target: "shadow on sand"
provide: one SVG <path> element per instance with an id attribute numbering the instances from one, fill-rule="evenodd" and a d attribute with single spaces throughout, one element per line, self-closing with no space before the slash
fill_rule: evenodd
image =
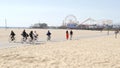
<path id="1" fill-rule="evenodd" d="M 20 44 L 24 44 L 35 45 L 39 45 L 47 43 L 45 41 L 41 41 L 31 42 L 21 42 L 15 41 L 17 42 L 10 42 L 8 43 Z"/>

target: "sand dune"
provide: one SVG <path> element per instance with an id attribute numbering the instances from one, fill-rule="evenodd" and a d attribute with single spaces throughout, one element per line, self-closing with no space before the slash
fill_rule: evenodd
<path id="1" fill-rule="evenodd" d="M 0 68 L 119 68 L 120 66 L 120 36 L 119 34 L 117 39 L 114 38 L 114 35 L 93 37 L 94 38 L 80 38 L 76 40 L 77 37 L 80 36 L 91 36 L 98 35 L 101 33 L 97 31 L 82 31 L 74 30 L 74 40 L 65 40 L 63 35 L 64 35 L 65 30 L 50 30 L 52 31 L 54 36 L 52 40 L 55 40 L 58 36 L 58 40 L 63 40 L 65 41 L 53 42 L 46 42 L 45 44 L 33 45 L 21 44 L 23 45 L 18 44 L 18 47 L 17 45 L 13 43 L 13 44 L 17 46 L 13 47 L 9 47 L 0 49 Z M 44 37 L 41 40 L 45 41 L 46 40 L 46 36 L 44 35 L 47 30 L 40 30 L 40 33 L 38 29 L 37 31 L 39 32 L 39 36 L 40 38 Z M 3 39 L 0 39 L 0 43 L 2 40 L 5 44 L 7 39 L 4 35 Z M 21 32 L 15 29 L 16 33 L 18 31 L 18 34 Z M 106 32 L 105 31 L 100 34 L 106 34 Z M 0 34 L 1 38 L 3 35 L 4 34 Z M 11 30 L 9 30 L 5 32 L 9 32 Z M 1 31 L 3 31 L 2 29 Z M 112 31 L 111 33 L 113 33 Z M 7 34 L 6 35 L 7 37 Z"/>

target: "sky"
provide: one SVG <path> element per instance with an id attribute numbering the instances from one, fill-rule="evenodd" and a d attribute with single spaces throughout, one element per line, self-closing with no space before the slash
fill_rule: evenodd
<path id="1" fill-rule="evenodd" d="M 9 27 L 28 27 L 36 23 L 46 23 L 50 26 L 58 26 L 62 25 L 63 21 L 64 20 L 66 16 L 70 15 L 74 15 L 80 23 L 86 19 L 90 17 L 96 20 L 108 19 L 113 20 L 113 23 L 120 23 L 120 7 L 119 9 L 120 4 L 120 0 L 0 0 L 0 26 L 5 26 L 5 20 L 6 18 L 8 28 Z"/>

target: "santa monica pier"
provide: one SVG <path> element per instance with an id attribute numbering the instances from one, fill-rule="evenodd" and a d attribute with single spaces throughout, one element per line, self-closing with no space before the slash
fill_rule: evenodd
<path id="1" fill-rule="evenodd" d="M 61 27 L 64 28 L 77 29 L 89 29 L 96 30 L 109 29 L 120 29 L 120 25 L 117 25 L 113 24 L 113 21 L 109 19 L 106 19 L 96 20 L 92 18 L 87 18 L 82 21 L 81 22 L 77 20 L 76 16 L 72 15 L 68 15 L 68 17 L 67 15 L 63 21 L 63 23 Z"/>

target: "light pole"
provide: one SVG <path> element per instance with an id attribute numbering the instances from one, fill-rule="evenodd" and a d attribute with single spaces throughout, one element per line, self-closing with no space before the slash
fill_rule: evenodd
<path id="1" fill-rule="evenodd" d="M 5 17 L 5 27 L 7 30 L 7 19 Z"/>

